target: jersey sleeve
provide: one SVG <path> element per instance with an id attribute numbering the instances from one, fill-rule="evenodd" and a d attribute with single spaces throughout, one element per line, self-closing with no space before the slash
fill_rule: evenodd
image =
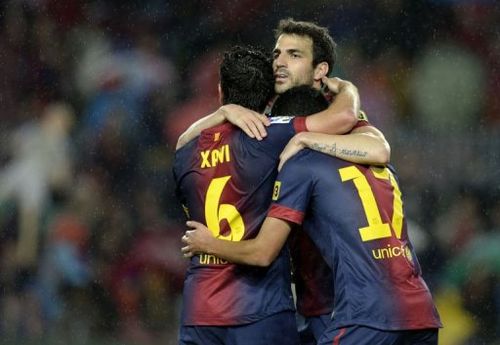
<path id="1" fill-rule="evenodd" d="M 276 179 L 272 197 L 273 202 L 269 211 L 268 216 L 299 224 L 303 221 L 306 209 L 311 197 L 314 182 L 314 178 L 308 170 L 304 168 L 307 167 L 307 150 L 303 150 L 292 158 L 286 163 Z"/>

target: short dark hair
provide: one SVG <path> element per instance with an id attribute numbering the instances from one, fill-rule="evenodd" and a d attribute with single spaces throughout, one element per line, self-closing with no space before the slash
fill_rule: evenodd
<path id="1" fill-rule="evenodd" d="M 220 68 L 220 81 L 224 104 L 233 103 L 260 112 L 264 110 L 269 100 L 274 93 L 274 77 L 272 67 L 272 63 L 267 53 L 260 49 L 251 47 L 235 46 L 225 53 Z"/>
<path id="2" fill-rule="evenodd" d="M 311 38 L 313 47 L 313 68 L 322 62 L 327 62 L 329 67 L 329 72 L 331 72 L 336 61 L 336 44 L 326 27 L 322 27 L 312 22 L 296 21 L 291 18 L 280 20 L 277 28 L 275 30 L 275 39 L 278 39 L 280 35 L 284 34 L 304 36 L 307 36 Z"/>
<path id="3" fill-rule="evenodd" d="M 307 85 L 301 85 L 289 89 L 279 96 L 274 103 L 271 112 L 271 116 L 307 116 L 321 111 L 327 108 L 329 104 L 324 95 L 319 90 Z"/>

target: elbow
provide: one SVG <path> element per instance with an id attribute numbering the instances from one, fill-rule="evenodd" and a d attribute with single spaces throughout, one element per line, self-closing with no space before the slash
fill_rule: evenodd
<path id="1" fill-rule="evenodd" d="M 268 253 L 256 253 L 254 257 L 255 261 L 253 264 L 254 265 L 260 267 L 269 267 L 274 260 L 275 259 L 275 255 L 271 255 Z"/>
<path id="2" fill-rule="evenodd" d="M 180 135 L 177 142 L 176 146 L 176 150 L 178 150 L 184 146 L 187 142 L 186 141 L 186 136 L 184 133 Z"/>
<path id="3" fill-rule="evenodd" d="M 354 127 L 358 122 L 358 117 L 357 113 L 354 108 L 350 108 L 350 109 L 345 110 L 342 115 L 343 115 L 343 121 L 345 125 L 345 133 L 346 133 L 353 129 Z"/>
<path id="4" fill-rule="evenodd" d="M 346 134 L 350 132 L 354 127 L 357 124 L 358 120 L 357 116 L 353 109 L 347 109 L 330 118 L 330 121 L 326 127 L 326 131 L 322 132 L 329 134 Z"/>
<path id="5" fill-rule="evenodd" d="M 375 160 L 378 164 L 382 165 L 386 165 L 390 163 L 391 153 L 391 152 L 390 148 L 388 144 L 385 144 L 376 154 Z"/>

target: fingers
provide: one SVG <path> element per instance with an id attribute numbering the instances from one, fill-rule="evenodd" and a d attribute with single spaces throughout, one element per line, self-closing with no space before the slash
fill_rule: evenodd
<path id="1" fill-rule="evenodd" d="M 280 172 L 283 166 L 286 161 L 286 159 L 280 159 L 280 161 L 278 167 L 278 172 Z"/>
<path id="2" fill-rule="evenodd" d="M 196 221 L 190 220 L 188 221 L 186 221 L 186 225 L 190 228 L 194 228 L 192 229 L 199 228 L 197 227 L 204 225 Z"/>
<path id="3" fill-rule="evenodd" d="M 278 167 L 278 172 L 281 171 L 281 170 L 286 162 L 287 162 L 289 158 L 293 156 L 295 153 L 292 152 L 290 155 L 288 152 L 282 152 L 282 153 L 279 158 L 280 158 L 279 164 Z"/>
<path id="4" fill-rule="evenodd" d="M 256 115 L 259 120 L 263 125 L 268 126 L 270 125 L 270 121 L 268 117 L 266 115 L 262 114 L 258 114 Z"/>
<path id="5" fill-rule="evenodd" d="M 255 138 L 260 141 L 262 138 L 261 134 L 256 124 L 249 119 L 245 119 L 245 126 L 243 130 L 244 130 L 246 134 L 252 138 Z"/>
<path id="6" fill-rule="evenodd" d="M 265 126 L 269 125 L 269 121 L 266 116 L 259 114 L 257 116 L 253 116 L 244 118 L 242 118 L 243 124 L 242 129 L 246 134 L 252 138 L 256 138 L 257 140 L 261 140 L 267 136 L 267 132 Z"/>
<path id="7" fill-rule="evenodd" d="M 183 257 L 187 258 L 191 258 L 194 254 L 192 253 L 190 247 L 188 246 L 186 246 L 181 248 L 181 251 L 183 255 Z"/>

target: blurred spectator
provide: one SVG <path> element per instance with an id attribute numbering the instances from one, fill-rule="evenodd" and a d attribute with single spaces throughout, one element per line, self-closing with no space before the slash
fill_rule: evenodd
<path id="1" fill-rule="evenodd" d="M 410 82 L 411 95 L 418 122 L 423 129 L 441 134 L 450 131 L 464 132 L 479 125 L 481 112 L 485 110 L 486 84 L 486 72 L 483 64 L 477 55 L 473 52 L 469 51 L 456 42 L 447 39 L 438 41 L 427 47 L 414 65 Z"/>
<path id="2" fill-rule="evenodd" d="M 12 159 L 0 172 L 0 201 L 11 199 L 16 201 L 19 214 L 19 224 L 18 241 L 16 254 L 20 263 L 24 265 L 34 265 L 39 247 L 38 242 L 40 235 L 40 224 L 44 210 L 51 200 L 51 193 L 66 193 L 72 182 L 72 167 L 70 131 L 74 121 L 74 112 L 67 103 L 50 103 L 44 110 L 39 120 L 24 124 L 14 133 L 11 144 L 12 152 Z"/>
<path id="3" fill-rule="evenodd" d="M 181 133 L 185 130 L 194 122 L 203 116 L 207 115 L 215 110 L 221 105 L 218 92 L 219 70 L 222 49 L 214 49 L 199 58 L 197 62 L 194 62 L 189 74 L 190 94 L 188 100 L 178 105 L 167 114 L 165 125 L 165 133 L 167 145 L 174 151 L 177 139 Z"/>

